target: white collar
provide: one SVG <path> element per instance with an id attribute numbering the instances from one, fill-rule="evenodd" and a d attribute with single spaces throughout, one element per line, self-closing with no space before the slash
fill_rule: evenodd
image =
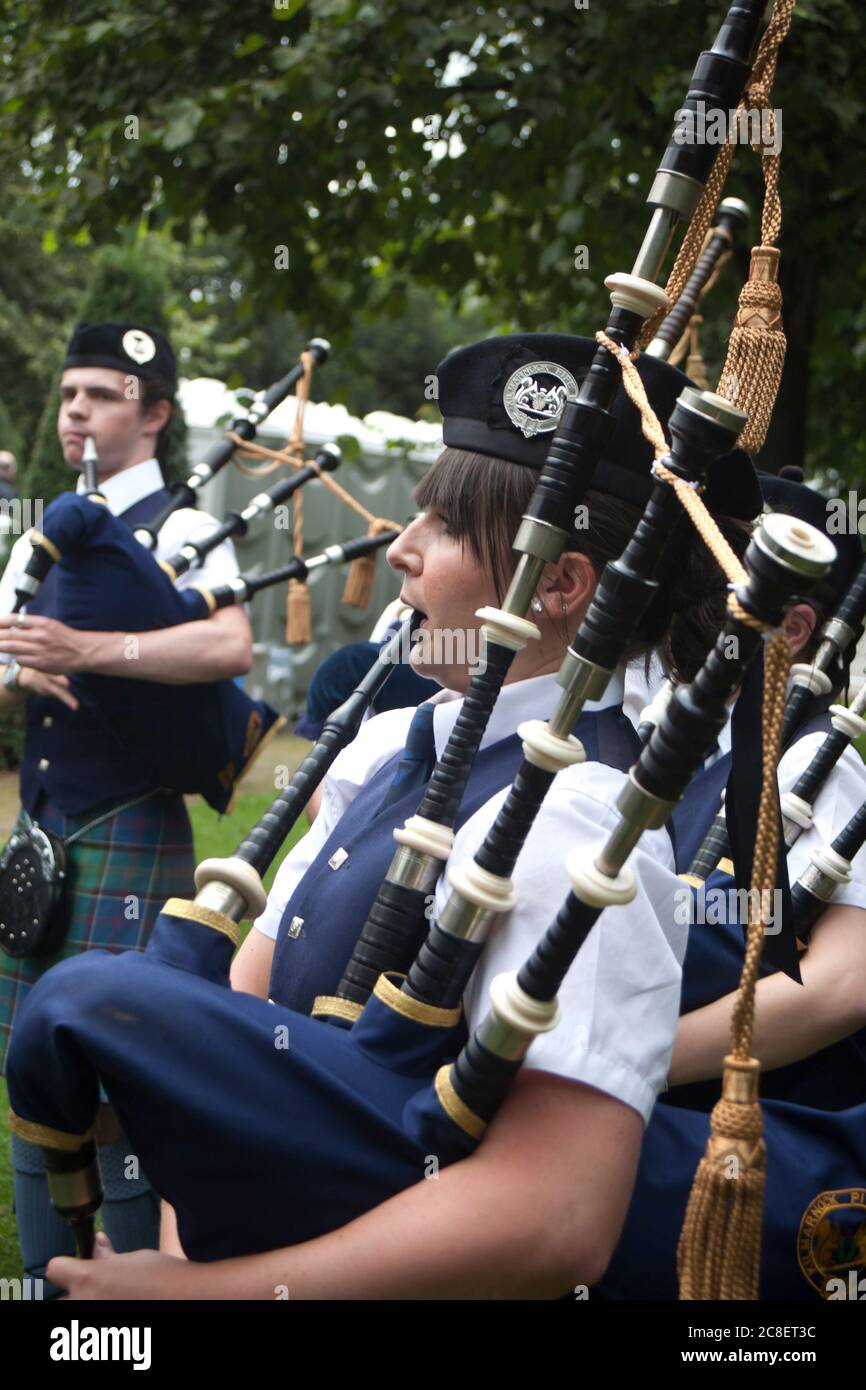
<path id="1" fill-rule="evenodd" d="M 99 483 L 99 490 L 105 497 L 108 506 L 113 515 L 118 516 L 137 503 L 163 487 L 164 483 L 159 463 L 154 457 L 119 472 Z M 79 475 L 75 491 L 80 494 L 86 490 L 83 475 Z"/>
<path id="2" fill-rule="evenodd" d="M 480 744 L 481 749 L 515 733 L 518 724 L 530 719 L 549 719 L 563 693 L 554 672 L 502 686 Z M 454 690 L 441 689 L 426 702 L 434 705 L 434 736 L 437 758 L 441 758 L 460 711 L 463 696 Z M 583 713 L 594 713 L 623 703 L 623 674 L 621 669 L 614 673 L 602 698 L 597 701 L 586 701 Z"/>

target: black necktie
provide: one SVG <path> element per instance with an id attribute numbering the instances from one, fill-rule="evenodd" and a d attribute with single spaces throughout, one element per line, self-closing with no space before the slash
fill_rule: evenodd
<path id="1" fill-rule="evenodd" d="M 405 748 L 390 786 L 379 808 L 380 812 L 394 802 L 401 799 L 414 789 L 421 791 L 426 785 L 435 765 L 436 755 L 433 727 L 434 705 L 425 702 L 416 709 L 409 728 Z"/>

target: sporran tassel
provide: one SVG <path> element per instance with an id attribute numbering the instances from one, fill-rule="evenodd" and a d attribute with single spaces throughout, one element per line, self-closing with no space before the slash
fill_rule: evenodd
<path id="1" fill-rule="evenodd" d="M 759 246 L 752 249 L 749 277 L 742 290 L 718 392 L 748 414 L 749 421 L 738 442 L 741 448 L 754 454 L 763 447 L 785 364 L 786 342 L 782 321 L 782 293 L 777 279 L 780 252 L 772 246 Z"/>

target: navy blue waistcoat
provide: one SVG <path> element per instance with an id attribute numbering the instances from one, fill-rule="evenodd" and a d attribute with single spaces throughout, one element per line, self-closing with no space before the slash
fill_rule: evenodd
<path id="1" fill-rule="evenodd" d="M 20 773 L 21 804 L 32 815 L 42 792 L 64 815 L 75 815 L 112 802 L 120 802 L 154 786 L 154 778 L 146 764 L 127 749 L 100 716 L 92 702 L 85 697 L 75 676 L 69 677 L 72 690 L 81 703 L 77 712 L 53 697 L 31 694 L 26 701 L 26 738 Z M 162 487 L 121 513 L 121 519 L 132 528 L 146 523 L 158 515 L 170 498 L 170 492 Z M 53 566 L 36 595 L 27 605 L 27 612 L 52 617 L 57 616 L 59 571 Z"/>
<path id="2" fill-rule="evenodd" d="M 307 1014 L 317 996 L 335 991 L 396 849 L 393 832 L 415 812 L 420 800 L 417 788 L 379 813 L 378 809 L 389 787 L 402 753 L 396 755 L 362 788 L 340 820 L 286 906 L 279 927 L 269 990 L 272 1000 Z M 618 705 L 597 713 L 581 715 L 573 731 L 585 747 L 587 759 L 625 771 L 635 762 L 641 749 L 634 729 Z M 457 829 L 498 792 L 511 783 L 522 760 L 522 741 L 514 734 L 484 748 L 475 759 L 456 823 Z M 337 856 L 335 869 L 328 864 L 339 849 L 347 854 Z M 551 918 L 561 904 L 551 902 Z"/>
<path id="3" fill-rule="evenodd" d="M 866 1275 L 866 1029 L 798 1062 L 761 1073 L 760 1088 L 767 1155 L 760 1298 L 798 1300 L 827 1295 L 828 1280 L 851 1267 Z M 672 1087 L 660 1098 L 646 1132 L 634 1194 L 621 1241 L 601 1287 L 608 1297 L 631 1299 L 677 1299 L 676 1247 L 694 1174 L 709 1135 L 709 1115 L 720 1094 L 719 1080 Z M 702 916 L 722 918 L 691 926 L 683 972 L 681 1013 L 689 1013 L 738 989 L 744 956 L 743 927 L 726 893 L 736 885 L 729 875 L 716 870 L 705 883 Z M 724 757 L 691 785 L 677 817 L 678 869 L 684 871 L 715 813 L 730 761 Z M 798 735 L 830 728 L 828 716 L 819 716 Z M 823 1195 L 833 1192 L 836 1205 Z"/>

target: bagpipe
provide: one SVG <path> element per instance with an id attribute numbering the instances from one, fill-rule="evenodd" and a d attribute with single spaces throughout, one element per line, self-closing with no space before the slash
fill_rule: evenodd
<path id="1" fill-rule="evenodd" d="M 795 664 L 791 668 L 792 687 L 787 699 L 782 734 L 782 744 L 786 747 L 815 711 L 815 700 L 826 696 L 841 685 L 866 619 L 866 566 L 864 562 L 832 615 L 822 627 L 819 647 L 812 662 Z M 782 798 L 786 844 L 792 845 L 800 831 L 810 824 L 811 804 L 847 744 L 865 731 L 857 722 L 866 706 L 858 700 L 850 711 L 839 705 L 831 706 L 835 737 L 830 736 L 794 788 Z M 721 804 L 688 866 L 683 878 L 697 888 L 719 867 L 732 871 L 724 795 Z"/>
<path id="2" fill-rule="evenodd" d="M 537 1033 L 555 1025 L 557 987 L 604 908 L 628 901 L 635 891 L 625 861 L 644 828 L 661 825 L 727 719 L 726 704 L 759 646 L 763 629 L 827 570 L 834 547 L 810 525 L 779 516 L 767 520 L 749 544 L 724 631 L 693 683 L 678 689 L 630 775 L 619 804 L 621 823 L 597 857 L 576 849 L 568 862 L 574 890 L 521 972 L 494 982 L 491 1014 L 463 1048 L 459 997 L 489 920 L 509 905 L 504 877 L 554 771 L 583 756 L 570 731 L 583 701 L 601 692 L 654 592 L 656 564 L 680 516 L 680 500 L 743 429 L 744 416 L 719 396 L 688 390 L 678 403 L 644 516 L 622 558 L 607 568 L 559 678 L 565 693 L 553 721 L 527 730 L 520 792 L 484 850 L 485 860 L 463 873 L 441 921 L 429 926 L 422 908 L 449 850 L 454 816 L 491 709 L 513 658 L 535 629 L 524 617 L 544 564 L 562 554 L 610 426 L 610 405 L 644 322 L 667 304 L 655 282 L 677 223 L 695 211 L 714 156 L 706 146 L 670 142 L 651 192 L 652 219 L 632 274 L 610 276 L 612 316 L 578 398 L 566 404 L 545 465 L 516 539 L 517 566 L 502 609 L 483 609 L 485 655 L 417 814 L 396 834 L 399 850 L 332 1014 L 336 1027 L 226 988 L 238 921 L 263 909 L 260 879 L 284 834 L 280 815 L 268 813 L 229 860 L 200 865 L 195 902 L 168 902 L 144 954 L 110 958 L 96 952 L 62 964 L 39 981 L 20 1012 L 7 1067 L 14 1130 L 44 1148 L 57 1209 L 86 1224 L 98 1200 L 91 1129 L 103 1084 L 154 1186 L 176 1209 L 182 1246 L 192 1258 L 208 1260 L 296 1243 L 340 1226 L 422 1178 L 430 1153 L 444 1166 L 472 1152 Z M 699 60 L 686 104 L 737 105 L 765 3 L 733 4 L 715 43 Z M 409 979 L 396 984 L 397 959 L 405 962 Z"/>

